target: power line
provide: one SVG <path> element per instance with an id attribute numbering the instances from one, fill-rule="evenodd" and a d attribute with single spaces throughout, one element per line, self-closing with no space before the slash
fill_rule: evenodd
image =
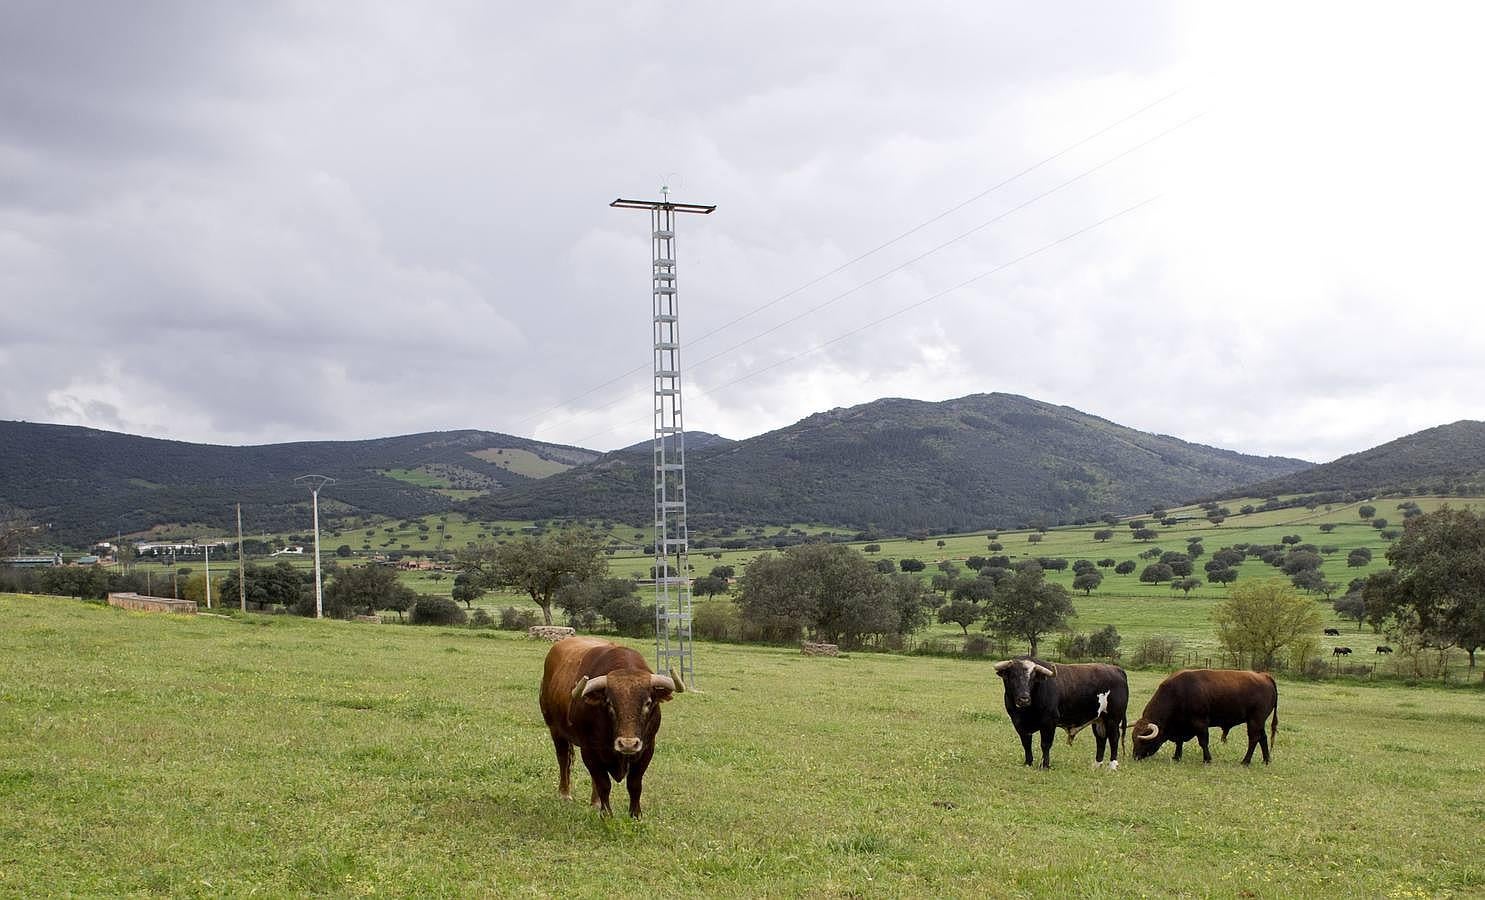
<path id="1" fill-rule="evenodd" d="M 816 352 L 911 311 L 1000 272 L 1101 227 L 1106 224 L 1138 210 L 1158 200 L 1161 195 L 1154 195 L 1148 198 L 982 272 L 889 313 L 790 356 L 749 372 L 733 380 L 709 389 L 693 390 L 692 397 L 712 395 L 747 380 Z M 619 426 L 612 426 L 579 439 L 581 443 L 618 430 Z"/>
<path id="2" fill-rule="evenodd" d="M 694 345 L 803 291 L 831 277 L 987 196 L 1005 187 L 1181 94 L 1186 89 L 1182 87 L 1148 103 L 992 185 L 822 274 L 708 331 L 692 341 Z M 517 420 L 516 425 L 531 422 L 645 370 L 646 366 L 640 365 L 545 409 Z"/>
<path id="3" fill-rule="evenodd" d="M 1001 221 L 1135 153 L 1202 118 L 1207 113 L 1201 112 L 1157 133 L 1149 138 L 1122 151 L 1038 194 L 919 254 L 819 303 L 752 336 L 708 356 L 690 367 L 694 371 L 737 349 L 775 332 L 895 274 Z M 608 409 L 629 399 L 622 396 L 580 414 L 573 414 L 549 424 L 548 427 L 564 424 L 579 417 Z M 636 369 L 605 384 L 610 384 L 640 370 Z M 716 334 L 721 329 L 713 329 L 707 336 Z M 733 320 L 734 324 L 752 312 Z M 1002 185 L 1009 183 L 1011 179 L 1007 179 Z"/>

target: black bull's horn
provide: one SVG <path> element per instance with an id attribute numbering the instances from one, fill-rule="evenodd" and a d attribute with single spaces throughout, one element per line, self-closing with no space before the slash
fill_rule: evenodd
<path id="1" fill-rule="evenodd" d="M 1152 740 L 1159 736 L 1160 730 L 1159 726 L 1152 722 L 1147 724 L 1149 729 L 1146 733 L 1137 733 L 1135 738 L 1142 740 Z"/>

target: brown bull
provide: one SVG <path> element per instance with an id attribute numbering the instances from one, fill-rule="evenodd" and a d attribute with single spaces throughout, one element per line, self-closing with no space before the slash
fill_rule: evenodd
<path id="1" fill-rule="evenodd" d="M 1173 759 L 1180 760 L 1185 741 L 1195 737 L 1202 749 L 1204 762 L 1211 762 L 1208 728 L 1221 728 L 1224 742 L 1229 730 L 1239 724 L 1246 724 L 1249 743 L 1243 764 L 1250 764 L 1255 747 L 1261 747 L 1264 764 L 1270 763 L 1270 739 L 1275 739 L 1278 725 L 1278 691 L 1273 678 L 1269 674 L 1240 670 L 1193 669 L 1174 672 L 1161 683 L 1130 731 L 1135 759 L 1151 756 L 1167 739 L 1177 744 Z M 1271 713 L 1273 717 L 1270 735 L 1264 735 L 1264 723 Z"/>
<path id="2" fill-rule="evenodd" d="M 670 700 L 674 694 L 685 690 L 680 679 L 653 674 L 639 652 L 604 640 L 586 637 L 570 637 L 554 643 L 546 658 L 540 694 L 541 713 L 550 731 L 559 764 L 559 795 L 571 800 L 570 773 L 573 747 L 578 749 L 592 779 L 591 803 L 604 815 L 612 815 L 610 803 L 611 780 L 626 782 L 630 800 L 629 815 L 639 818 L 643 778 L 654 753 L 655 741 L 661 722 L 660 703 Z"/>

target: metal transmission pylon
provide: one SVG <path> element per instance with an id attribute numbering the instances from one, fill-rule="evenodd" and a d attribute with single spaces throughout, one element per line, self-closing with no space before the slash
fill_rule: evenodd
<path id="1" fill-rule="evenodd" d="M 676 275 L 675 217 L 677 213 L 710 214 L 716 207 L 670 202 L 667 188 L 662 188 L 662 201 L 614 200 L 611 207 L 650 210 L 652 225 L 652 281 L 654 389 L 654 513 L 655 521 L 654 570 L 657 673 L 674 667 L 688 686 L 693 686 L 695 678 L 692 642 L 692 611 L 688 543 L 684 424 L 681 384 L 680 340 Z"/>

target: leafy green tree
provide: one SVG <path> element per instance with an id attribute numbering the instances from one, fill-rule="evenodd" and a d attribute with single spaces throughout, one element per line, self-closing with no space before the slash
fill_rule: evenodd
<path id="1" fill-rule="evenodd" d="M 565 584 L 601 577 L 607 570 L 602 543 L 597 535 L 587 529 L 574 528 L 527 537 L 500 544 L 482 544 L 465 548 L 456 554 L 456 564 L 461 571 L 469 574 L 480 586 L 513 588 L 524 591 L 542 611 L 545 624 L 552 624 L 551 610 L 554 593 Z"/>
<path id="2" fill-rule="evenodd" d="M 951 595 L 954 601 L 965 601 L 977 604 L 990 598 L 993 594 L 996 582 L 995 578 L 991 576 L 983 577 L 968 577 L 960 579 L 955 585 Z"/>
<path id="3" fill-rule="evenodd" d="M 1323 533 L 1330 534 L 1336 527 L 1336 523 L 1321 523 L 1317 528 Z"/>
<path id="4" fill-rule="evenodd" d="M 336 548 L 336 556 L 343 558 L 348 558 L 352 556 L 353 552 L 349 544 L 342 544 Z"/>
<path id="5" fill-rule="evenodd" d="M 1117 565 L 1117 561 L 1111 558 L 1104 558 L 1097 561 L 1097 566 L 1101 568 L 1113 568 Z"/>
<path id="6" fill-rule="evenodd" d="M 583 631 L 592 631 L 597 623 L 597 619 L 611 601 L 634 594 L 636 584 L 631 579 L 599 577 L 593 577 L 582 580 L 568 581 L 559 587 L 554 594 L 555 605 L 565 613 L 570 626 Z"/>
<path id="7" fill-rule="evenodd" d="M 1068 590 L 1060 584 L 1046 582 L 1043 570 L 1034 563 L 1022 567 L 999 585 L 987 603 L 985 631 L 1026 640 L 1033 656 L 1037 653 L 1040 636 L 1065 627 L 1067 618 L 1076 614 Z"/>
<path id="8" fill-rule="evenodd" d="M 1133 531 L 1133 537 L 1138 541 L 1147 541 L 1155 539 L 1159 533 L 1149 528 L 1140 528 Z"/>
<path id="9" fill-rule="evenodd" d="M 1363 505 L 1358 508 L 1358 515 L 1364 520 L 1372 518 L 1376 513 L 1376 508 L 1371 505 Z"/>
<path id="10" fill-rule="evenodd" d="M 999 553 L 1004 550 L 1004 545 L 997 541 L 991 541 L 988 545 L 988 550 L 993 553 Z"/>
<path id="11" fill-rule="evenodd" d="M 977 604 L 965 599 L 957 599 L 940 607 L 937 613 L 938 623 L 943 624 L 959 624 L 965 636 L 968 637 L 968 626 L 982 618 L 985 611 Z"/>
<path id="12" fill-rule="evenodd" d="M 893 633 L 897 629 L 902 611 L 895 605 L 904 589 L 895 579 L 880 574 L 865 556 L 843 544 L 812 543 L 789 547 L 777 555 L 769 553 L 761 555 L 748 564 L 737 603 L 742 620 L 755 632 L 771 640 L 796 640 L 803 631 L 818 639 L 851 645 L 865 636 Z"/>
<path id="13" fill-rule="evenodd" d="M 1086 596 L 1090 594 L 1092 590 L 1098 588 L 1104 578 L 1098 571 L 1085 571 L 1075 576 L 1073 580 L 1073 588 L 1076 589 L 1084 590 Z"/>
<path id="14" fill-rule="evenodd" d="M 374 614 L 378 609 L 391 608 L 385 601 L 398 597 L 410 603 L 415 596 L 413 591 L 399 581 L 396 571 L 386 566 L 371 564 L 351 567 L 339 571 L 323 591 L 323 605 L 325 615 L 337 618 L 346 618 L 359 613 Z"/>
<path id="15" fill-rule="evenodd" d="M 1155 563 L 1145 567 L 1141 573 L 1139 580 L 1143 583 L 1157 584 L 1169 581 L 1176 576 L 1169 564 Z"/>
<path id="16" fill-rule="evenodd" d="M 883 574 L 892 574 L 897 571 L 897 566 L 891 559 L 877 559 L 874 564 L 877 572 Z"/>
<path id="17" fill-rule="evenodd" d="M 902 572 L 911 573 L 923 571 L 926 567 L 925 563 L 918 559 L 912 558 L 903 558 L 898 564 Z"/>
<path id="18" fill-rule="evenodd" d="M 1114 570 L 1117 575 L 1127 575 L 1133 573 L 1139 565 L 1133 560 L 1127 560 L 1121 562 L 1116 565 Z"/>
<path id="19" fill-rule="evenodd" d="M 1280 651 L 1298 642 L 1317 639 L 1322 622 L 1315 604 L 1281 581 L 1266 580 L 1233 587 L 1227 598 L 1217 605 L 1212 614 L 1216 627 L 1218 640 L 1223 649 L 1240 657 L 1247 657 L 1256 668 L 1268 669 L 1274 666 Z"/>
<path id="20" fill-rule="evenodd" d="M 265 568 L 248 564 L 244 570 L 245 600 L 261 608 L 276 605 L 288 608 L 298 603 L 305 594 L 307 585 L 304 574 L 285 561 Z M 237 570 L 233 569 L 222 580 L 221 588 L 222 594 L 235 604 L 239 595 Z"/>
<path id="21" fill-rule="evenodd" d="M 729 585 L 727 579 L 709 575 L 693 579 L 693 591 L 710 599 L 716 595 L 727 593 Z"/>
<path id="22" fill-rule="evenodd" d="M 719 565 L 712 568 L 709 574 L 711 577 L 726 580 L 733 578 L 735 575 L 735 568 L 731 565 Z"/>
<path id="23" fill-rule="evenodd" d="M 1461 646 L 1468 654 L 1471 668 L 1476 667 L 1476 651 L 1485 644 L 1485 518 L 1470 510 L 1444 508 L 1408 519 L 1402 535 L 1386 552 L 1390 571 L 1371 575 L 1364 590 L 1368 619 L 1396 631 L 1404 631 L 1433 647 Z"/>
<path id="24" fill-rule="evenodd" d="M 478 599 L 486 593 L 486 589 L 480 585 L 477 576 L 469 572 L 461 572 L 455 575 L 451 591 L 451 598 L 456 602 L 464 603 L 467 608 L 472 608 L 473 601 Z"/>
<path id="25" fill-rule="evenodd" d="M 1180 589 L 1186 596 L 1189 596 L 1190 592 L 1200 586 L 1201 582 L 1200 579 L 1193 577 L 1186 577 L 1172 580 L 1171 585 L 1172 590 Z"/>
<path id="26" fill-rule="evenodd" d="M 1110 539 L 1115 535 L 1112 529 L 1100 529 L 1094 531 L 1093 534 L 1094 539 L 1099 542 L 1103 542 Z"/>
<path id="27" fill-rule="evenodd" d="M 1033 532 L 1028 534 L 1027 541 L 1033 543 L 1038 543 L 1043 540 L 1044 534 Z"/>
<path id="28" fill-rule="evenodd" d="M 1335 612 L 1343 618 L 1354 620 L 1358 626 L 1358 632 L 1366 616 L 1366 605 L 1361 591 L 1352 590 L 1336 599 L 1332 605 Z"/>
<path id="29" fill-rule="evenodd" d="M 864 553 L 873 554 L 880 552 L 882 546 L 878 543 L 869 543 L 862 548 Z"/>
<path id="30" fill-rule="evenodd" d="M 1236 569 L 1229 567 L 1217 567 L 1219 568 L 1209 569 L 1206 576 L 1208 582 L 1218 584 L 1226 585 L 1236 581 L 1238 577 L 1238 573 Z"/>
<path id="31" fill-rule="evenodd" d="M 1363 567 L 1369 564 L 1372 560 L 1372 551 L 1368 548 L 1358 548 L 1348 552 L 1347 563 L 1349 567 Z"/>

